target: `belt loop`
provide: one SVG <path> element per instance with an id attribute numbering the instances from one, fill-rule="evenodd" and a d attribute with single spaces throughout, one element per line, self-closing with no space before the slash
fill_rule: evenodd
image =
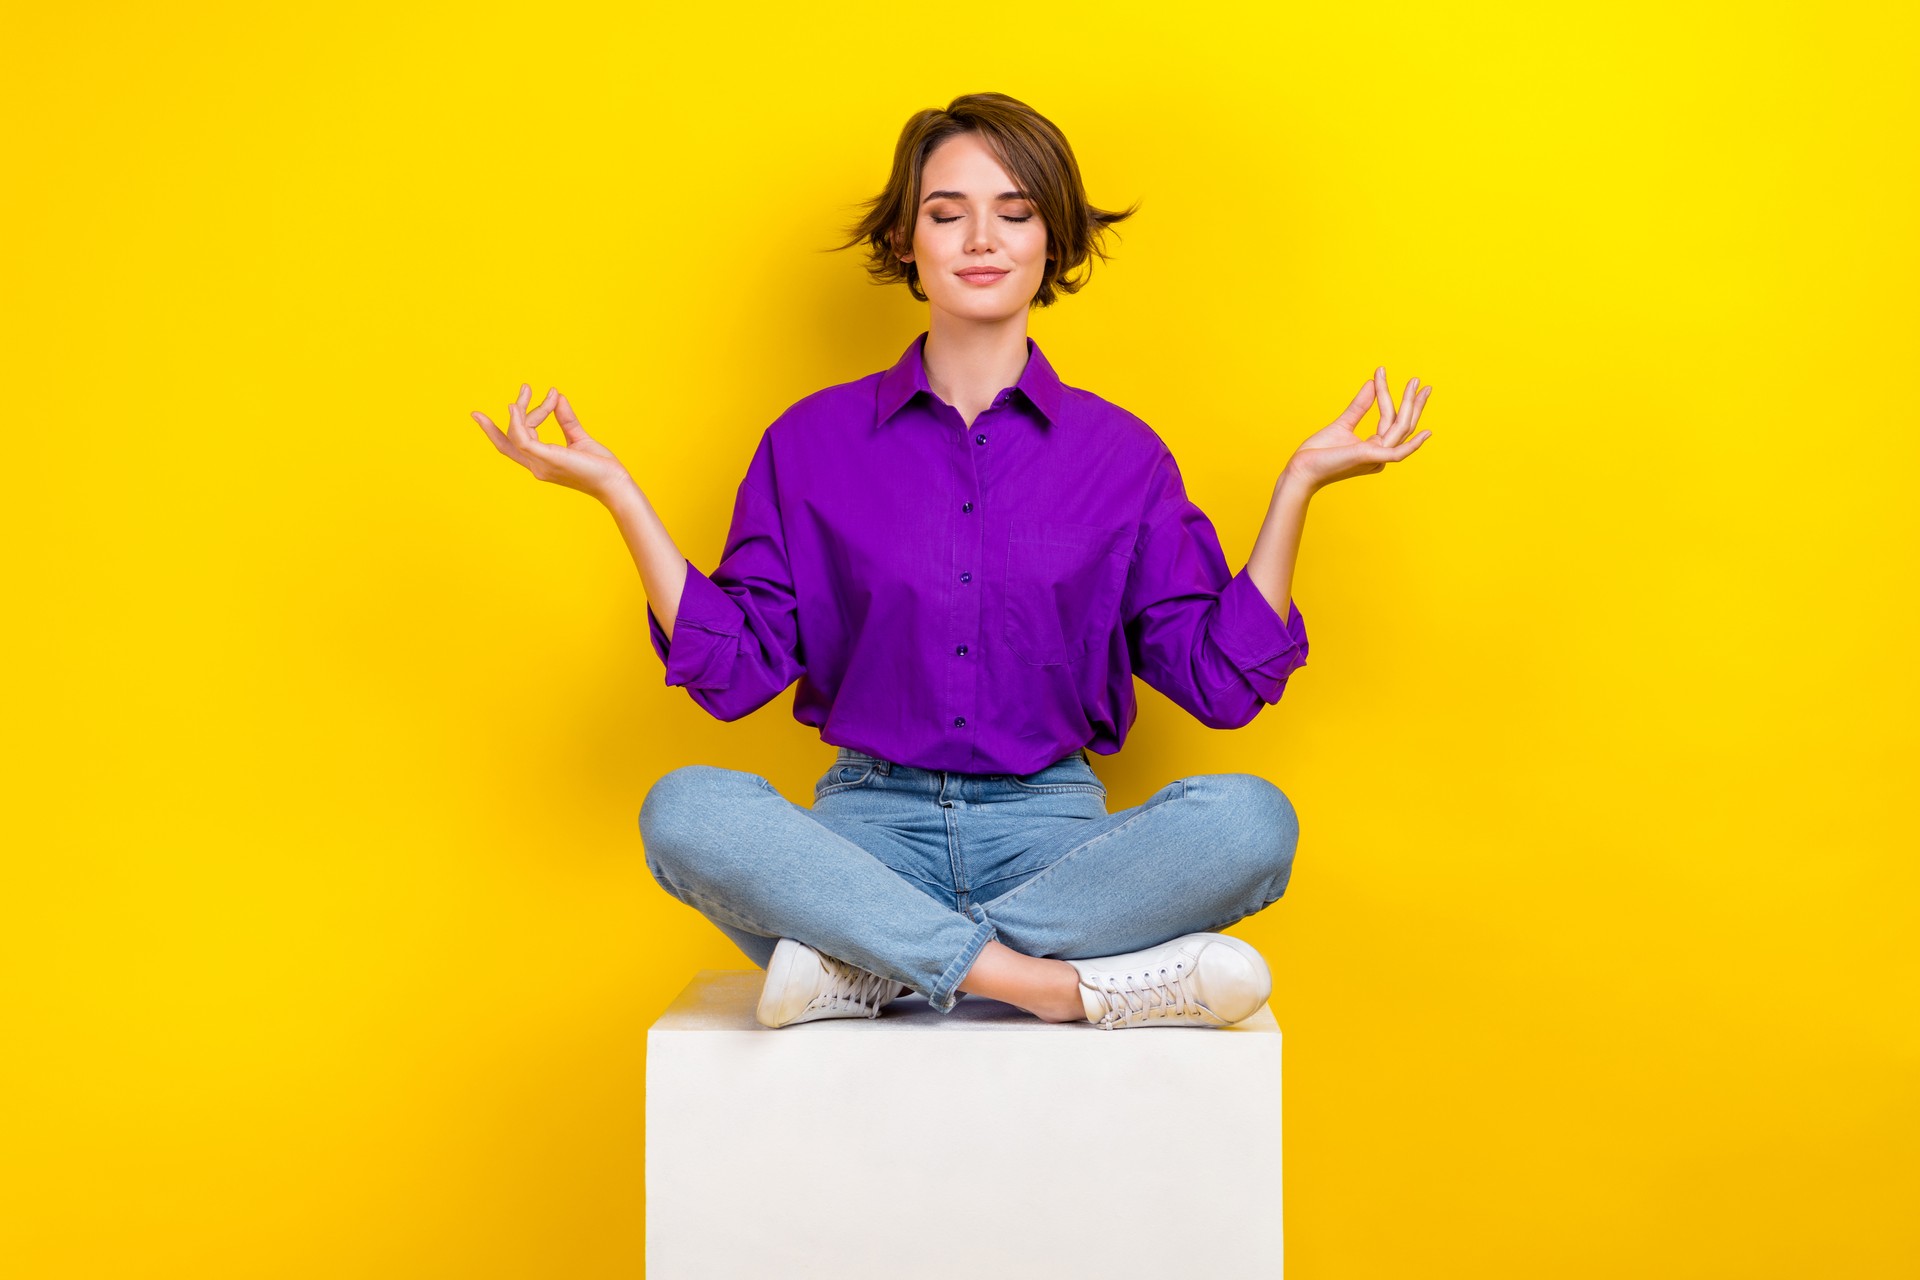
<path id="1" fill-rule="evenodd" d="M 892 762 L 871 753 L 848 747 L 836 747 L 838 761 L 871 761 L 879 773 L 891 775 Z"/>

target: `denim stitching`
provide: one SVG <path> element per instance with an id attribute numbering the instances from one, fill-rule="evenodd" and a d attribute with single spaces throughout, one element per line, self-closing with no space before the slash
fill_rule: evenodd
<path id="1" fill-rule="evenodd" d="M 1012 785 L 1025 791 L 1039 793 L 1067 791 L 1080 791 L 1105 796 L 1106 791 L 1103 785 L 1086 783 L 1037 784 L 1025 783 L 1009 775 L 1004 779 Z"/>
<path id="2" fill-rule="evenodd" d="M 1131 818 L 1090 841 L 1070 849 L 1038 872 L 1030 880 L 1005 894 L 995 898 L 994 902 L 1004 902 L 1020 895 L 1033 885 L 1050 875 L 1054 869 L 1072 857 L 1118 834 L 1151 813 L 1153 809 L 1144 809 Z M 1180 781 L 1182 788 L 1181 798 L 1185 797 L 1186 781 L 1183 777 Z"/>
<path id="3" fill-rule="evenodd" d="M 967 974 L 988 941 L 997 937 L 997 927 L 983 917 L 977 921 L 980 927 L 975 936 L 935 983 L 934 991 L 926 993 L 936 1009 L 944 1014 L 950 1012 L 957 1000 L 957 985 Z"/>
<path id="4" fill-rule="evenodd" d="M 824 788 L 816 788 L 813 794 L 816 800 L 845 791 L 859 788 L 865 786 L 872 779 L 864 778 L 859 781 L 831 785 Z"/>

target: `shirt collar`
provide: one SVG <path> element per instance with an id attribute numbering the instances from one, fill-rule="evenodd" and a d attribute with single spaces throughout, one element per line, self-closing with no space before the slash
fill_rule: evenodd
<path id="1" fill-rule="evenodd" d="M 928 334 L 924 331 L 916 336 L 896 362 L 881 375 L 878 391 L 878 424 L 885 424 L 921 390 L 933 394 L 925 371 L 923 349 Z M 1027 336 L 1028 360 L 1014 388 L 1036 407 L 1050 426 L 1058 424 L 1063 396 L 1062 383 L 1033 338 Z"/>

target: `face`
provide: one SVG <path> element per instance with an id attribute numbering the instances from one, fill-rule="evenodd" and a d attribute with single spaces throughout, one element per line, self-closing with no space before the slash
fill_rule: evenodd
<path id="1" fill-rule="evenodd" d="M 916 214 L 911 251 L 900 256 L 918 265 L 920 285 L 932 307 L 970 321 L 997 321 L 1025 311 L 1041 285 L 1049 256 L 1046 229 L 1033 202 L 1012 193 L 1019 188 L 977 134 L 959 134 L 945 140 L 927 156 L 922 170 L 920 207 Z"/>

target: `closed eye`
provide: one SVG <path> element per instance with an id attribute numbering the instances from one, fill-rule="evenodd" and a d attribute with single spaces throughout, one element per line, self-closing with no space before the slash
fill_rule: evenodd
<path id="1" fill-rule="evenodd" d="M 1014 223 L 1023 223 L 1030 220 L 1033 215 L 1013 216 L 1001 215 L 1004 220 Z M 945 224 L 957 220 L 960 215 L 944 218 L 937 215 L 930 215 L 937 224 Z"/>

